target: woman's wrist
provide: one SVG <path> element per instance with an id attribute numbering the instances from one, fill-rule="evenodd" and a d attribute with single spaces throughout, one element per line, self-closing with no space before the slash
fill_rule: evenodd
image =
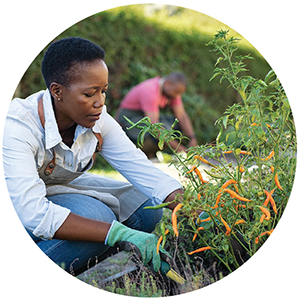
<path id="1" fill-rule="evenodd" d="M 181 189 L 177 189 L 179 190 L 176 190 L 169 194 L 163 202 L 165 203 L 170 202 L 170 203 L 167 207 L 172 210 L 176 207 L 179 202 L 178 201 L 174 201 L 176 198 L 178 194 L 180 199 L 181 199 L 183 194 L 183 190 Z"/>

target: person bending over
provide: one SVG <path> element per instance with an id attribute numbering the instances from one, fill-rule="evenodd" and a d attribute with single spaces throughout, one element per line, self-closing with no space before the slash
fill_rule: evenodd
<path id="1" fill-rule="evenodd" d="M 127 130 L 130 126 L 130 125 L 123 116 L 125 116 L 135 123 L 147 115 L 153 124 L 159 122 L 165 124 L 165 128 L 170 129 L 176 118 L 178 119 L 179 128 L 175 128 L 181 131 L 190 139 L 188 146 L 189 147 L 198 145 L 192 124 L 182 102 L 181 95 L 185 92 L 186 86 L 186 77 L 180 73 L 172 73 L 165 77 L 155 77 L 142 82 L 131 89 L 122 101 L 115 117 L 121 125 L 123 129 L 132 141 L 137 145 L 137 138 L 140 130 L 135 128 Z M 149 135 L 151 134 L 146 134 L 142 149 L 150 159 L 152 158 L 158 150 L 158 141 Z M 178 151 L 185 151 L 186 147 L 175 140 L 170 142 L 170 146 Z M 170 107 L 172 114 L 167 114 L 163 112 Z"/>

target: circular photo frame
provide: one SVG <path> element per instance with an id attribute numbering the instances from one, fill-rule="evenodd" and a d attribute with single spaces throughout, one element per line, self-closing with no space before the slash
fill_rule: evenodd
<path id="1" fill-rule="evenodd" d="M 296 173 L 297 153 L 295 113 L 285 92 L 285 77 L 279 79 L 270 59 L 266 61 L 257 49 L 230 27 L 203 13 L 187 8 L 159 3 L 121 6 L 96 13 L 76 23 L 55 37 L 30 64 L 15 90 L 5 121 L 3 144 L 3 160 L 8 192 L 20 221 L 13 216 L 22 232 L 24 226 L 32 239 L 26 235 L 21 238 L 41 262 L 52 268 L 72 284 L 74 278 L 65 274 L 69 273 L 88 286 L 114 294 L 143 297 L 185 296 L 188 292 L 211 290 L 211 283 L 221 284 L 246 269 L 250 261 L 260 261 L 269 249 L 265 243 L 277 228 L 291 196 Z M 54 134 L 52 121 L 56 122 L 55 129 L 62 139 L 51 146 L 49 135 Z M 79 204 L 75 207 L 64 198 L 60 199 L 59 195 L 72 195 Z M 121 196 L 112 190 L 124 190 L 124 195 L 132 183 L 134 191 L 129 196 Z M 30 168 L 30 154 L 37 173 L 22 177 Z M 79 174 L 66 180 L 67 173 L 61 173 L 62 169 Z M 117 127 L 126 133 L 120 136 L 108 129 Z M 88 184 L 98 178 L 104 189 Z M 82 173 L 87 171 L 91 177 L 79 183 Z M 71 214 L 85 218 L 69 222 Z M 89 108 L 87 98 L 98 97 Z M 133 224 L 133 216 L 147 221 Z M 99 246 L 106 250 L 87 252 Z M 84 215 L 84 206 L 93 208 Z M 86 220 L 96 220 L 95 224 L 87 225 Z M 82 155 L 88 146 L 94 150 Z M 93 237 L 88 233 L 100 228 Z M 63 254 L 69 251 L 67 264 Z M 80 142 L 80 135 L 84 136 L 85 143 Z M 67 247 L 59 249 L 65 240 Z M 103 176 L 114 180 L 104 181 Z M 103 156 L 96 156 L 94 149 Z M 152 254 L 144 254 L 151 248 Z M 104 48 L 105 58 L 100 53 Z M 59 169 L 55 176 L 50 174 Z"/>

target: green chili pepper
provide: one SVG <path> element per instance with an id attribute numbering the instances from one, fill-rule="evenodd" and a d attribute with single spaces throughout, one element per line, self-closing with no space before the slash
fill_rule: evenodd
<path id="1" fill-rule="evenodd" d="M 225 178 L 224 177 L 213 174 L 209 172 L 205 169 L 203 169 L 205 173 L 206 173 L 210 176 L 214 178 L 221 179 Z"/>
<path id="2" fill-rule="evenodd" d="M 156 206 L 147 206 L 143 208 L 145 209 L 150 209 L 155 210 L 160 209 L 166 207 L 171 203 L 169 202 L 165 202 L 167 203 L 163 203 Z"/>

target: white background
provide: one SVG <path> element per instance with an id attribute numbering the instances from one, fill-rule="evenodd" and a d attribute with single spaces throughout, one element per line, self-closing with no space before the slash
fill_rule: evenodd
<path id="1" fill-rule="evenodd" d="M 262 0 L 258 1 L 222 0 L 205 1 L 201 0 L 169 1 L 87 1 L 18 1 L 2 1 L 0 21 L 1 27 L 1 70 L 0 74 L 1 96 L 0 139 L 2 147 L 2 135 L 4 120 L 9 102 L 22 75 L 39 52 L 56 36 L 75 23 L 100 11 L 122 5 L 153 2 L 181 6 L 199 11 L 217 19 L 237 31 L 255 47 L 271 65 L 280 79 L 287 94 L 294 114 L 297 129 L 299 129 L 299 107 L 298 103 L 299 71 L 299 9 L 297 0 L 276 1 Z M 180 296 L 182 299 L 193 296 L 202 299 L 279 299 L 286 297 L 290 299 L 299 299 L 299 254 L 299 196 L 300 192 L 299 174 L 297 174 L 291 198 L 282 218 L 273 234 L 259 252 L 237 271 L 218 282 L 206 288 Z M 1 266 L 1 293 L 5 299 L 16 299 L 20 297 L 28 299 L 61 299 L 65 297 L 71 299 L 97 299 L 105 297 L 121 299 L 125 296 L 114 295 L 92 287 L 72 277 L 51 262 L 30 240 L 22 227 L 10 201 L 4 181 L 2 162 L 0 168 L 1 198 L 0 204 L 1 240 L 0 252 Z"/>

